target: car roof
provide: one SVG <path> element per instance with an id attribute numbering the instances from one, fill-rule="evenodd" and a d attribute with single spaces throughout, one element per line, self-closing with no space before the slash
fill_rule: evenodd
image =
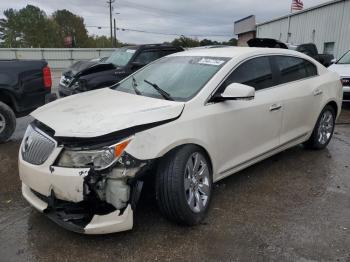
<path id="1" fill-rule="evenodd" d="M 219 48 L 197 49 L 193 49 L 178 53 L 173 54 L 170 56 L 196 56 L 219 57 L 224 57 L 233 58 L 243 56 L 263 55 L 270 54 L 293 55 L 293 56 L 306 57 L 302 53 L 291 50 L 286 49 L 274 48 L 265 48 L 243 47 L 223 47 Z"/>
<path id="2" fill-rule="evenodd" d="M 136 45 L 124 46 L 124 48 L 134 49 L 149 48 L 155 48 L 166 49 L 170 49 L 183 50 L 181 47 L 177 47 L 169 44 L 144 44 L 142 45 Z"/>

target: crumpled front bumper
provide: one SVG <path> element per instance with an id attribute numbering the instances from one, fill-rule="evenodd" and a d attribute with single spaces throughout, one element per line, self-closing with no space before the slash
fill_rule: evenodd
<path id="1" fill-rule="evenodd" d="M 61 98 L 73 95 L 74 94 L 76 94 L 72 88 L 59 84 L 58 89 L 58 93 Z"/>
<path id="2" fill-rule="evenodd" d="M 35 208 L 39 211 L 47 214 L 49 218 L 61 226 L 67 229 L 78 233 L 89 234 L 106 234 L 118 232 L 125 231 L 132 229 L 133 225 L 133 212 L 129 203 L 127 207 L 121 215 L 120 213 L 120 209 L 106 215 L 94 215 L 91 221 L 84 227 L 72 224 L 59 217 L 53 212 L 47 212 L 48 204 L 36 195 L 29 187 L 22 183 L 22 194 L 25 199 Z"/>
<path id="3" fill-rule="evenodd" d="M 20 152 L 19 157 L 19 172 L 22 183 L 22 192 L 23 196 L 33 207 L 47 215 L 52 220 L 61 226 L 72 231 L 85 234 L 106 234 L 129 230 L 133 228 L 133 212 L 130 203 L 122 210 L 113 210 L 108 213 L 88 215 L 88 218 L 84 217 L 80 223 L 72 223 L 72 220 L 79 218 L 79 213 L 67 214 L 61 208 L 67 206 L 74 208 L 84 201 L 84 177 L 88 174 L 87 169 L 79 169 L 51 167 L 48 163 L 60 153 L 60 149 L 55 149 L 47 162 L 40 166 L 33 165 L 24 161 Z M 63 203 L 59 207 L 55 207 L 57 202 Z"/>

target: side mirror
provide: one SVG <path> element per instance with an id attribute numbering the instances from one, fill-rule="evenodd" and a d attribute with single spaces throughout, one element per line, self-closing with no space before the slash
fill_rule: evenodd
<path id="1" fill-rule="evenodd" d="M 338 60 L 334 58 L 331 60 L 331 64 L 335 64 L 337 61 Z"/>
<path id="2" fill-rule="evenodd" d="M 131 69 L 136 70 L 137 70 L 145 66 L 146 65 L 139 62 L 132 62 L 131 65 Z"/>
<path id="3" fill-rule="evenodd" d="M 255 90 L 253 87 L 242 84 L 236 83 L 231 83 L 233 84 L 228 85 L 224 91 L 224 92 L 213 97 L 213 101 L 217 102 L 229 100 L 249 100 L 254 99 L 255 95 Z"/>

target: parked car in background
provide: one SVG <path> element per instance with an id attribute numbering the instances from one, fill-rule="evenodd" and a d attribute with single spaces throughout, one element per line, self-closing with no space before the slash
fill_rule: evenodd
<path id="1" fill-rule="evenodd" d="M 8 140 L 14 132 L 16 125 L 16 117 L 20 117 L 25 115 L 37 108 L 45 104 L 45 99 L 51 92 L 51 87 L 52 83 L 51 76 L 51 72 L 46 61 L 42 60 L 0 60 L 0 144 Z"/>
<path id="2" fill-rule="evenodd" d="M 350 102 L 350 49 L 349 51 L 345 53 L 342 57 L 328 68 L 328 69 L 337 73 L 340 75 L 343 86 L 343 92 L 344 90 L 343 97 L 343 102 Z"/>
<path id="3" fill-rule="evenodd" d="M 74 94 L 101 88 L 113 85 L 132 73 L 138 70 L 149 63 L 164 56 L 177 52 L 183 51 L 182 48 L 161 44 L 155 44 L 151 45 L 144 45 L 123 47 L 118 49 L 109 57 L 104 61 L 99 61 L 81 62 L 80 64 L 65 71 L 62 75 L 59 86 L 59 95 L 62 97 L 68 96 Z"/>
<path id="4" fill-rule="evenodd" d="M 332 63 L 333 58 L 334 60 L 334 56 L 329 54 L 319 54 L 316 45 L 313 43 L 308 43 L 297 45 L 286 43 L 273 39 L 265 38 L 256 38 L 252 39 L 247 42 L 250 47 L 263 47 L 276 48 L 289 49 L 297 51 L 305 54 L 313 58 L 319 62 L 326 67 L 330 66 Z"/>
<path id="5" fill-rule="evenodd" d="M 207 213 L 212 195 L 213 183 L 290 147 L 303 143 L 309 148 L 324 149 L 332 138 L 336 118 L 340 115 L 342 99 L 342 86 L 338 75 L 328 70 L 309 56 L 290 50 L 234 47 L 191 50 L 164 57 L 150 64 L 112 87 L 58 100 L 33 112 L 34 122 L 28 127 L 20 149 L 19 160 L 19 170 L 24 198 L 32 205 L 60 225 L 77 232 L 88 234 L 101 234 L 128 230 L 133 227 L 133 213 L 141 191 L 144 180 L 153 175 L 156 182 L 156 200 L 163 215 L 172 221 L 186 225 L 195 225 L 201 222 Z"/>

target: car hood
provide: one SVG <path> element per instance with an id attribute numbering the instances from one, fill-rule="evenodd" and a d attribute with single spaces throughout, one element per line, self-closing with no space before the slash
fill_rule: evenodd
<path id="1" fill-rule="evenodd" d="M 96 63 L 92 64 L 87 64 L 81 67 L 79 71 L 75 70 L 69 70 L 64 73 L 62 73 L 66 76 L 68 76 L 76 78 L 87 75 L 97 73 L 104 71 L 116 69 L 121 70 L 121 68 L 116 68 L 116 66 L 110 63 Z"/>
<path id="2" fill-rule="evenodd" d="M 54 101 L 34 111 L 31 115 L 36 119 L 54 130 L 57 137 L 71 137 L 86 138 L 97 137 L 105 135 L 132 127 L 174 119 L 180 116 L 184 107 L 184 103 L 158 99 L 141 96 L 113 90 L 108 88 L 97 90 L 76 95 Z"/>
<path id="3" fill-rule="evenodd" d="M 328 67 L 328 69 L 339 74 L 340 76 L 345 77 L 350 77 L 350 65 L 348 64 L 334 64 Z"/>
<path id="4" fill-rule="evenodd" d="M 65 71 L 64 70 L 63 75 L 71 77 L 74 77 L 75 75 L 83 70 L 88 68 L 94 65 L 100 64 L 99 63 L 99 61 L 93 61 L 89 60 L 91 61 L 79 61 L 75 63 L 71 66 Z"/>

